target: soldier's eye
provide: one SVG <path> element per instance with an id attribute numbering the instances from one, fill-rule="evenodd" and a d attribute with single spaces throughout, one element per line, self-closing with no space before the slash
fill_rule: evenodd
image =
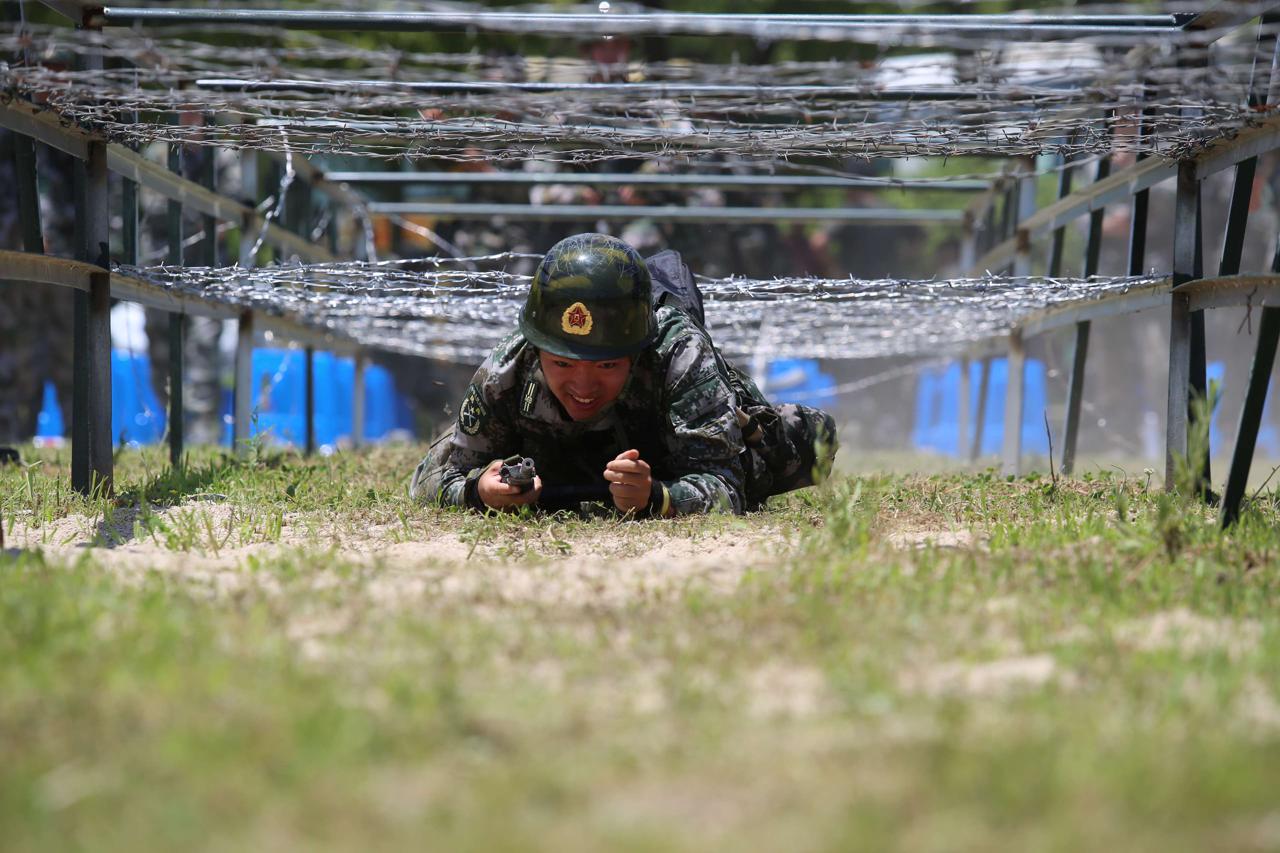
<path id="1" fill-rule="evenodd" d="M 602 362 L 598 365 L 601 370 L 611 370 L 615 368 L 618 364 L 618 362 Z"/>

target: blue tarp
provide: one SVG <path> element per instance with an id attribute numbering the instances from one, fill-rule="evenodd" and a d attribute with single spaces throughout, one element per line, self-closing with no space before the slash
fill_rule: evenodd
<path id="1" fill-rule="evenodd" d="M 250 435 L 268 434 L 272 440 L 298 444 L 304 439 L 304 352 L 300 350 L 258 349 L 253 354 L 256 417 Z M 115 444 L 133 446 L 161 441 L 166 432 L 166 415 L 153 390 L 148 356 L 119 350 L 112 352 L 112 428 Z M 318 446 L 333 445 L 342 437 L 350 438 L 352 426 L 351 404 L 354 381 L 354 360 L 317 351 L 314 361 L 316 388 L 316 438 Z M 373 364 L 366 369 L 365 440 L 376 441 L 396 430 L 413 431 L 413 416 L 405 399 L 397 392 L 391 375 L 383 368 Z M 68 427 L 51 382 L 45 382 L 43 407 L 38 417 L 37 439 L 64 437 Z M 229 393 L 224 410 L 226 424 L 225 441 L 231 443 L 231 406 Z"/>
<path id="2" fill-rule="evenodd" d="M 822 372 L 816 359 L 780 359 L 770 362 L 767 367 L 764 393 L 771 403 L 778 404 L 788 403 L 828 409 L 835 401 L 833 391 L 836 383 L 832 377 Z"/>
<path id="3" fill-rule="evenodd" d="M 951 455 L 967 455 L 969 438 L 962 442 L 959 435 L 960 363 L 952 363 L 948 367 L 921 371 L 918 382 L 916 413 L 913 443 L 916 448 Z M 1048 442 L 1044 424 L 1044 411 L 1046 407 L 1045 370 L 1043 363 L 1029 358 L 1025 365 L 1024 401 L 1022 424 L 1022 446 L 1025 453 L 1048 455 Z M 1005 358 L 991 361 L 988 395 L 985 410 L 981 415 L 983 427 L 982 455 L 998 454 L 1002 448 L 1005 392 L 1008 378 L 1008 366 Z M 973 360 L 970 364 L 970 412 L 976 412 L 982 363 Z"/>
<path id="4" fill-rule="evenodd" d="M 913 444 L 916 448 L 951 455 L 965 455 L 968 451 L 967 439 L 963 447 L 958 434 L 959 421 L 960 363 L 952 363 L 947 367 L 922 371 L 919 377 Z M 1025 453 L 1048 455 L 1048 443 L 1044 423 L 1044 412 L 1046 408 L 1045 371 L 1043 363 L 1030 358 L 1026 364 L 1026 378 L 1022 427 L 1022 442 Z M 984 419 L 982 455 L 994 455 L 1000 452 L 1003 440 L 1003 410 L 1007 380 L 1007 361 L 998 358 L 991 363 L 990 389 Z M 1271 456 L 1280 455 L 1280 435 L 1272 424 L 1269 394 L 1257 445 L 1259 451 Z M 1224 446 L 1221 428 L 1222 413 L 1219 405 L 1212 416 L 1210 438 L 1212 454 L 1221 456 L 1230 449 Z M 970 411 L 976 408 L 981 365 L 979 361 L 970 362 Z M 1206 371 L 1209 382 L 1225 382 L 1225 365 L 1221 362 L 1209 362 Z M 1062 424 L 1051 423 L 1057 437 Z"/>
<path id="5" fill-rule="evenodd" d="M 266 435 L 272 441 L 299 445 L 305 440 L 305 352 L 301 350 L 257 349 L 253 353 L 254 401 L 255 418 L 250 427 L 250 436 Z M 353 421 L 351 407 L 355 372 L 353 358 L 339 358 L 328 352 L 315 352 L 313 365 L 315 384 L 315 436 L 318 447 L 333 446 L 342 438 L 350 439 Z M 413 431 L 413 417 L 406 400 L 396 391 L 392 377 L 383 367 L 371 365 L 366 369 L 365 440 L 375 442 L 395 430 Z M 229 392 L 224 399 L 225 442 L 230 444 L 232 433 L 232 400 Z"/>

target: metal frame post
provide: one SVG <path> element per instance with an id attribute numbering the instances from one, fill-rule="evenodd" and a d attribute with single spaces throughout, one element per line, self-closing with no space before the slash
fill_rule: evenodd
<path id="1" fill-rule="evenodd" d="M 35 142 L 32 138 L 19 133 L 13 133 L 16 180 L 16 194 L 24 251 L 35 254 L 44 254 L 43 233 L 40 212 L 38 190 L 38 171 Z"/>
<path id="2" fill-rule="evenodd" d="M 87 395 L 90 483 L 89 490 L 109 495 L 113 489 L 113 457 L 111 364 L 110 283 L 110 238 L 110 219 L 106 144 L 94 141 L 89 143 L 85 172 L 85 219 L 84 228 L 86 258 L 105 272 L 90 274 L 86 321 Z"/>
<path id="3" fill-rule="evenodd" d="M 978 394 L 975 407 L 975 423 L 972 442 L 969 454 L 969 460 L 972 464 L 980 457 L 984 438 L 985 426 L 985 420 L 990 385 L 991 363 L 990 357 L 984 357 L 981 362 L 978 390 Z"/>
<path id="4" fill-rule="evenodd" d="M 1024 404 L 1025 364 L 1025 352 L 1021 329 L 1014 329 L 1009 335 L 1002 463 L 1003 473 L 1015 475 L 1020 473 L 1022 443 L 1021 428 Z M 1034 214 L 1036 185 L 1033 157 L 1022 160 L 1016 184 L 1017 211 L 1012 227 L 1017 229 L 1018 245 L 1014 260 L 1013 275 L 1020 277 L 1029 276 L 1031 272 L 1031 247 L 1029 234 L 1018 227 Z"/>
<path id="5" fill-rule="evenodd" d="M 961 276 L 966 274 L 976 262 L 978 241 L 976 225 L 972 212 L 966 211 L 962 224 L 962 235 L 959 250 L 959 268 Z"/>
<path id="6" fill-rule="evenodd" d="M 241 189 L 245 206 L 255 210 L 259 200 L 259 172 L 258 168 L 260 153 L 253 149 L 246 149 L 240 152 L 241 180 Z M 246 213 L 242 218 L 240 226 L 240 240 L 238 258 L 239 265 L 246 270 L 256 266 L 256 254 L 253 249 L 261 233 L 256 224 L 256 218 Z"/>
<path id="7" fill-rule="evenodd" d="M 250 310 L 240 314 L 237 331 L 237 342 L 234 365 L 233 448 L 237 454 L 247 454 L 253 404 L 253 380 L 252 361 L 255 331 L 254 314 Z"/>
<path id="8" fill-rule="evenodd" d="M 1061 274 L 1062 257 L 1065 238 L 1065 225 L 1061 225 L 1052 231 L 1050 250 L 1046 266 L 1048 277 L 1055 277 Z M 1059 175 L 1058 194 L 1059 200 L 1071 194 L 1073 180 L 1074 168 L 1070 161 L 1064 159 L 1061 165 L 1061 171 Z"/>
<path id="9" fill-rule="evenodd" d="M 1002 473 L 1009 475 L 1019 474 L 1022 443 L 1021 432 L 1024 404 L 1025 350 L 1021 330 L 1015 328 L 1008 337 L 1007 387 L 1004 417 L 1004 436 L 1002 462 Z"/>
<path id="10" fill-rule="evenodd" d="M 175 468 L 181 467 L 185 450 L 184 359 L 185 315 L 171 312 L 168 318 L 168 366 L 169 388 L 168 435 L 170 465 Z M 183 227 L 181 202 L 170 199 L 167 205 L 168 264 L 183 266 Z M 182 174 L 182 148 L 177 142 L 169 142 L 167 154 L 167 166 L 172 173 Z M 170 120 L 176 123 L 179 119 L 174 115 Z"/>
<path id="11" fill-rule="evenodd" d="M 1166 438 L 1165 487 L 1168 492 L 1176 488 L 1176 459 L 1187 454 L 1188 414 L 1190 383 L 1192 323 L 1188 296 L 1176 293 L 1176 287 L 1194 278 L 1196 214 L 1199 185 L 1195 161 L 1181 161 L 1178 167 L 1173 246 L 1173 292 L 1171 300 Z"/>
<path id="12" fill-rule="evenodd" d="M 972 416 L 971 411 L 971 360 L 966 356 L 960 360 L 957 438 L 956 452 L 958 456 L 966 452 L 967 444 L 971 431 Z"/>
<path id="13" fill-rule="evenodd" d="M 1144 188 L 1132 195 L 1128 254 L 1128 276 L 1140 276 L 1144 272 L 1150 190 Z M 1140 118 L 1139 134 L 1144 137 L 1149 133 L 1148 118 L 1149 110 L 1144 110 Z M 1139 153 L 1135 159 L 1139 162 L 1147 158 L 1144 153 Z"/>
<path id="14" fill-rule="evenodd" d="M 1241 412 L 1238 432 L 1227 481 L 1223 494 L 1220 519 L 1223 528 L 1231 526 L 1237 519 L 1251 467 L 1280 335 L 1280 308 L 1266 307 L 1262 312 L 1255 355 L 1252 365 L 1245 399 Z M 1274 272 L 1280 272 L 1280 251 L 1272 267 Z"/>
<path id="15" fill-rule="evenodd" d="M 241 454 L 247 452 L 253 405 L 253 380 L 252 361 L 255 331 L 252 312 L 245 311 L 238 318 L 237 339 L 233 371 L 233 416 L 232 447 L 234 452 Z M 260 190 L 259 171 L 259 152 L 248 150 L 242 153 L 242 189 L 249 207 L 255 207 Z M 258 232 L 248 217 L 242 223 L 239 262 L 243 268 L 250 269 L 256 266 L 257 257 L 253 247 L 258 238 Z"/>
<path id="16" fill-rule="evenodd" d="M 1192 311 L 1190 318 L 1191 328 L 1190 349 L 1188 418 L 1189 430 L 1199 416 L 1197 402 L 1208 400 L 1208 394 L 1205 311 Z M 1204 277 L 1203 256 L 1203 240 L 1201 186 L 1197 181 L 1194 236 L 1194 253 L 1191 279 L 1196 280 Z M 1211 455 L 1207 446 L 1194 492 L 1207 500 L 1211 498 Z"/>
<path id="17" fill-rule="evenodd" d="M 1230 467 L 1222 499 L 1220 522 L 1224 529 L 1234 524 L 1238 518 L 1253 459 L 1280 336 L 1280 307 L 1263 307 L 1255 352 L 1241 413 Z M 1237 165 L 1218 275 L 1231 275 L 1239 272 L 1242 250 L 1257 163 L 1257 157 L 1242 161 Z M 1251 83 L 1250 103 L 1256 106 L 1268 103 L 1271 82 L 1276 79 L 1275 66 L 1280 57 L 1280 42 L 1275 38 L 1274 27 L 1280 19 L 1274 12 L 1263 16 L 1259 37 L 1259 48 L 1270 41 L 1271 65 Z M 1270 263 L 1272 273 L 1280 272 L 1280 242 Z M 1257 55 L 1265 55 L 1266 51 L 1259 49 Z"/>
<path id="18" fill-rule="evenodd" d="M 1063 436 L 1062 458 L 1060 470 L 1063 475 L 1069 476 L 1073 473 L 1078 443 L 1079 427 L 1091 329 L 1091 321 L 1076 322 L 1071 375 L 1069 381 Z M 1098 273 L 1105 207 L 1092 211 L 1090 216 L 1083 274 L 1085 279 Z M 1105 155 L 1098 161 L 1095 182 L 1105 180 L 1111 173 L 1111 158 Z"/>
<path id="19" fill-rule="evenodd" d="M 358 350 L 354 357 L 354 371 L 352 405 L 352 447 L 363 447 L 365 440 L 366 373 L 368 364 L 368 358 L 364 350 Z"/>
<path id="20" fill-rule="evenodd" d="M 314 455 L 316 448 L 315 421 L 315 391 L 314 348 L 309 345 L 305 347 L 304 362 L 304 428 L 305 432 L 304 449 L 304 455 L 309 456 Z"/>
<path id="21" fill-rule="evenodd" d="M 202 242 L 201 261 L 205 266 L 214 267 L 218 266 L 217 253 L 217 217 L 206 213 L 202 217 L 202 227 L 206 236 Z M 204 150 L 200 167 L 200 185 L 211 191 L 216 192 L 216 158 L 217 148 L 209 147 Z M 212 117 L 206 117 L 205 121 L 208 125 L 213 123 Z"/>
<path id="22" fill-rule="evenodd" d="M 111 389 L 110 276 L 105 272 L 89 275 L 89 290 L 76 292 L 74 306 L 72 440 L 72 488 L 83 494 L 110 494 L 113 487 Z M 100 141 L 90 141 L 86 146 L 85 160 L 76 162 L 74 171 L 76 215 L 75 244 L 78 258 L 106 270 L 110 268 L 110 218 L 106 145 Z M 79 65 L 83 71 L 103 70 L 103 54 L 95 51 L 84 57 Z"/>

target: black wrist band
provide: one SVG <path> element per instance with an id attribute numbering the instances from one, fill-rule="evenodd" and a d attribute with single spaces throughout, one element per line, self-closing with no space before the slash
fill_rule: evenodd
<path id="1" fill-rule="evenodd" d="M 478 511 L 483 512 L 489 509 L 489 508 L 480 497 L 478 493 L 478 482 L 485 469 L 478 469 L 468 475 L 464 483 L 464 501 L 467 506 Z"/>
<path id="2" fill-rule="evenodd" d="M 651 489 L 648 503 L 638 515 L 648 518 L 659 518 L 663 516 L 668 503 L 666 488 L 661 481 L 653 480 L 651 484 Z"/>

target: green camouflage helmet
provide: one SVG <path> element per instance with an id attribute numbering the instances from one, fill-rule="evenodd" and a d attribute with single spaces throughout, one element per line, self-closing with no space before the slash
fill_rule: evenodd
<path id="1" fill-rule="evenodd" d="M 646 264 L 636 250 L 622 240 L 604 234 L 589 233 L 572 236 L 554 245 L 546 254 L 536 272 L 519 324 L 521 333 L 535 348 L 569 359 L 604 360 L 634 355 L 650 345 L 656 334 L 656 320 L 651 301 L 651 278 Z"/>

